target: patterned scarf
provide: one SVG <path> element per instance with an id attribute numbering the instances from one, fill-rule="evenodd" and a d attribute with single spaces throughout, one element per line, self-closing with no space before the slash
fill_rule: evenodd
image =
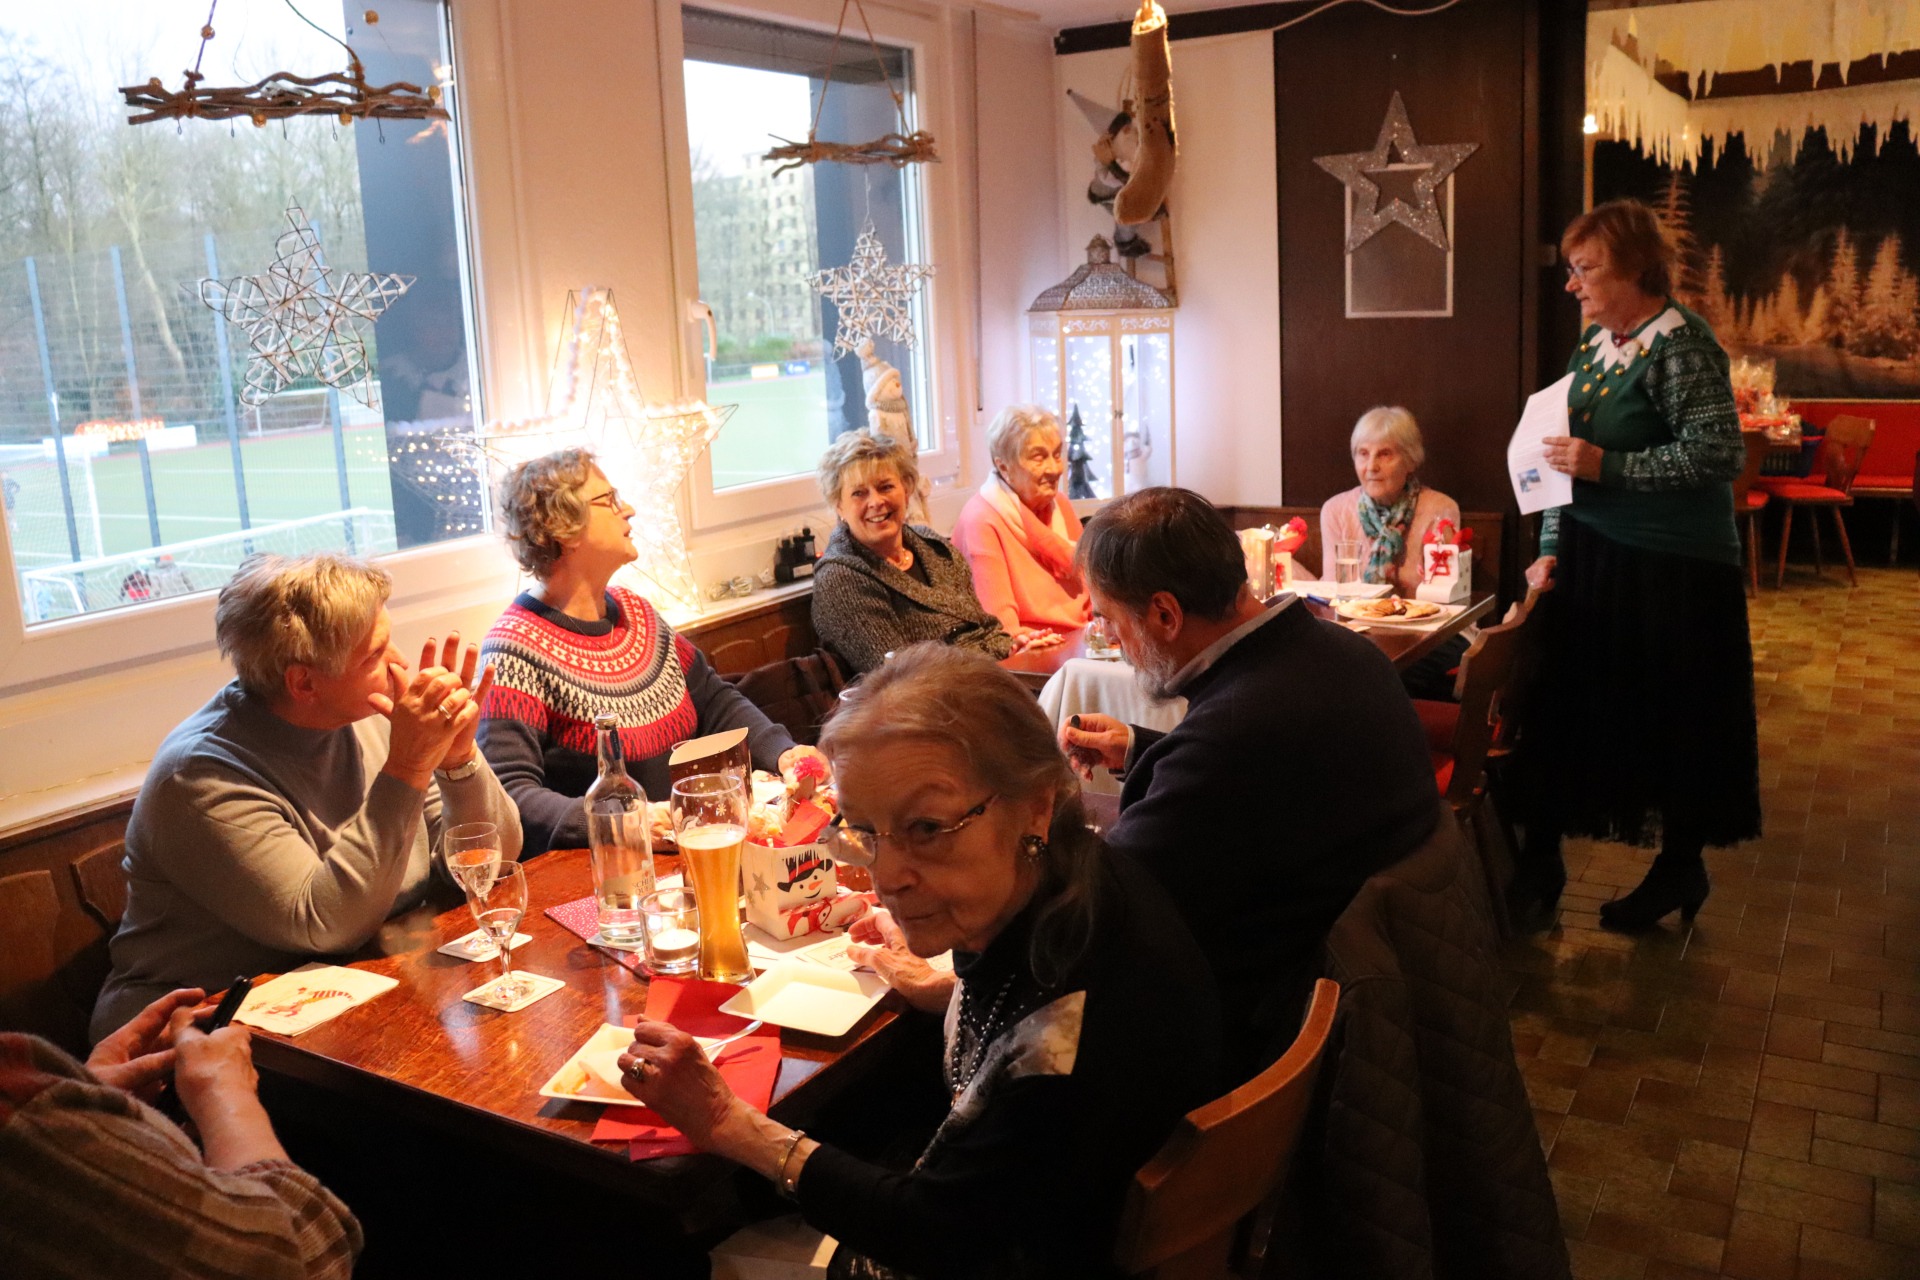
<path id="1" fill-rule="evenodd" d="M 1416 476 L 1408 480 L 1400 499 L 1389 505 L 1379 504 L 1363 491 L 1360 495 L 1358 511 L 1362 531 L 1370 541 L 1372 548 L 1364 580 L 1371 583 L 1392 583 L 1394 569 L 1404 558 L 1408 534 L 1422 486 Z"/>

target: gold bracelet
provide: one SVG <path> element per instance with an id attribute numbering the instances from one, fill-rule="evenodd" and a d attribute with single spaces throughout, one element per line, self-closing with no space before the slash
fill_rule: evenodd
<path id="1" fill-rule="evenodd" d="M 776 1171 L 774 1181 L 780 1194 L 790 1200 L 797 1200 L 797 1177 L 790 1181 L 788 1175 L 788 1168 L 800 1142 L 808 1136 L 803 1131 L 796 1129 L 791 1132 L 786 1149 Z"/>

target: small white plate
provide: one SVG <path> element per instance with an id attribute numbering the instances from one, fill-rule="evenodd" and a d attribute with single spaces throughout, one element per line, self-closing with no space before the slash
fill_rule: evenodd
<path id="1" fill-rule="evenodd" d="M 1400 616 L 1375 617 L 1352 609 L 1349 603 L 1343 602 L 1335 606 L 1335 611 L 1343 620 L 1368 626 L 1381 626 L 1417 629 L 1437 626 L 1447 621 L 1459 611 L 1459 606 L 1445 605 L 1435 605 L 1437 612 L 1416 618 Z"/>
<path id="2" fill-rule="evenodd" d="M 623 1106 L 645 1106 L 643 1102 L 611 1082 L 618 1080 L 619 1070 L 615 1060 L 633 1041 L 633 1030 L 612 1024 L 603 1024 L 572 1057 L 556 1071 L 538 1091 L 540 1096 L 570 1101 Z"/>
<path id="3" fill-rule="evenodd" d="M 724 1004 L 719 1011 L 745 1018 L 756 1018 L 774 1024 L 827 1037 L 837 1037 L 848 1033 L 888 990 L 884 980 L 868 971 L 844 972 L 809 963 L 784 963 L 765 972 Z"/>
<path id="4" fill-rule="evenodd" d="M 1289 592 L 1299 595 L 1331 600 L 1343 594 L 1347 597 L 1365 599 L 1382 597 L 1394 591 L 1393 585 L 1386 583 L 1359 583 L 1341 584 L 1320 580 L 1296 579 L 1292 584 L 1275 590 Z"/>
<path id="5" fill-rule="evenodd" d="M 634 1041 L 633 1029 L 604 1023 L 571 1058 L 557 1070 L 538 1091 L 539 1095 L 564 1100 L 613 1105 L 642 1106 L 647 1105 L 617 1085 L 621 1073 L 616 1060 Z M 759 1027 L 759 1023 L 754 1023 L 736 1033 L 721 1037 L 695 1037 L 710 1059 L 717 1059 Z"/>

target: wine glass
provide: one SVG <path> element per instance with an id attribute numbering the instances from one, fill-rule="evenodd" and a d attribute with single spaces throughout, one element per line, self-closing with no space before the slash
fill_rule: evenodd
<path id="1" fill-rule="evenodd" d="M 483 887 L 492 884 L 501 862 L 501 847 L 497 826 L 486 822 L 473 822 L 448 827 L 443 836 L 443 857 L 450 876 L 464 891 L 473 892 L 469 880 Z"/>
<path id="2" fill-rule="evenodd" d="M 488 885 L 467 888 L 468 905 L 480 927 L 495 944 L 502 966 L 502 975 L 495 989 L 502 1000 L 511 1003 L 527 993 L 528 987 L 512 969 L 511 943 L 526 910 L 528 897 L 524 868 L 516 862 L 501 863 Z"/>

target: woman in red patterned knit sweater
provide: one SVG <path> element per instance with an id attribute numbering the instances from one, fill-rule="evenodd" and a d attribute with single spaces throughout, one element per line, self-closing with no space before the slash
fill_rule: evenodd
<path id="1" fill-rule="evenodd" d="M 501 485 L 498 512 L 516 559 L 539 583 L 514 601 L 489 631 L 482 654 L 495 670 L 494 684 L 485 701 L 477 740 L 495 774 L 519 807 L 527 852 L 585 846 L 587 837 L 581 798 L 596 775 L 594 716 L 610 712 L 618 718 L 627 770 L 655 801 L 668 797 L 667 755 L 676 741 L 744 727 L 755 767 L 787 773 L 796 759 L 820 753 L 800 745 L 715 672 L 697 648 L 676 633 L 647 600 L 626 588 L 609 585 L 615 572 L 638 557 L 629 533 L 632 512 L 585 449 L 567 449 L 522 464 Z"/>

